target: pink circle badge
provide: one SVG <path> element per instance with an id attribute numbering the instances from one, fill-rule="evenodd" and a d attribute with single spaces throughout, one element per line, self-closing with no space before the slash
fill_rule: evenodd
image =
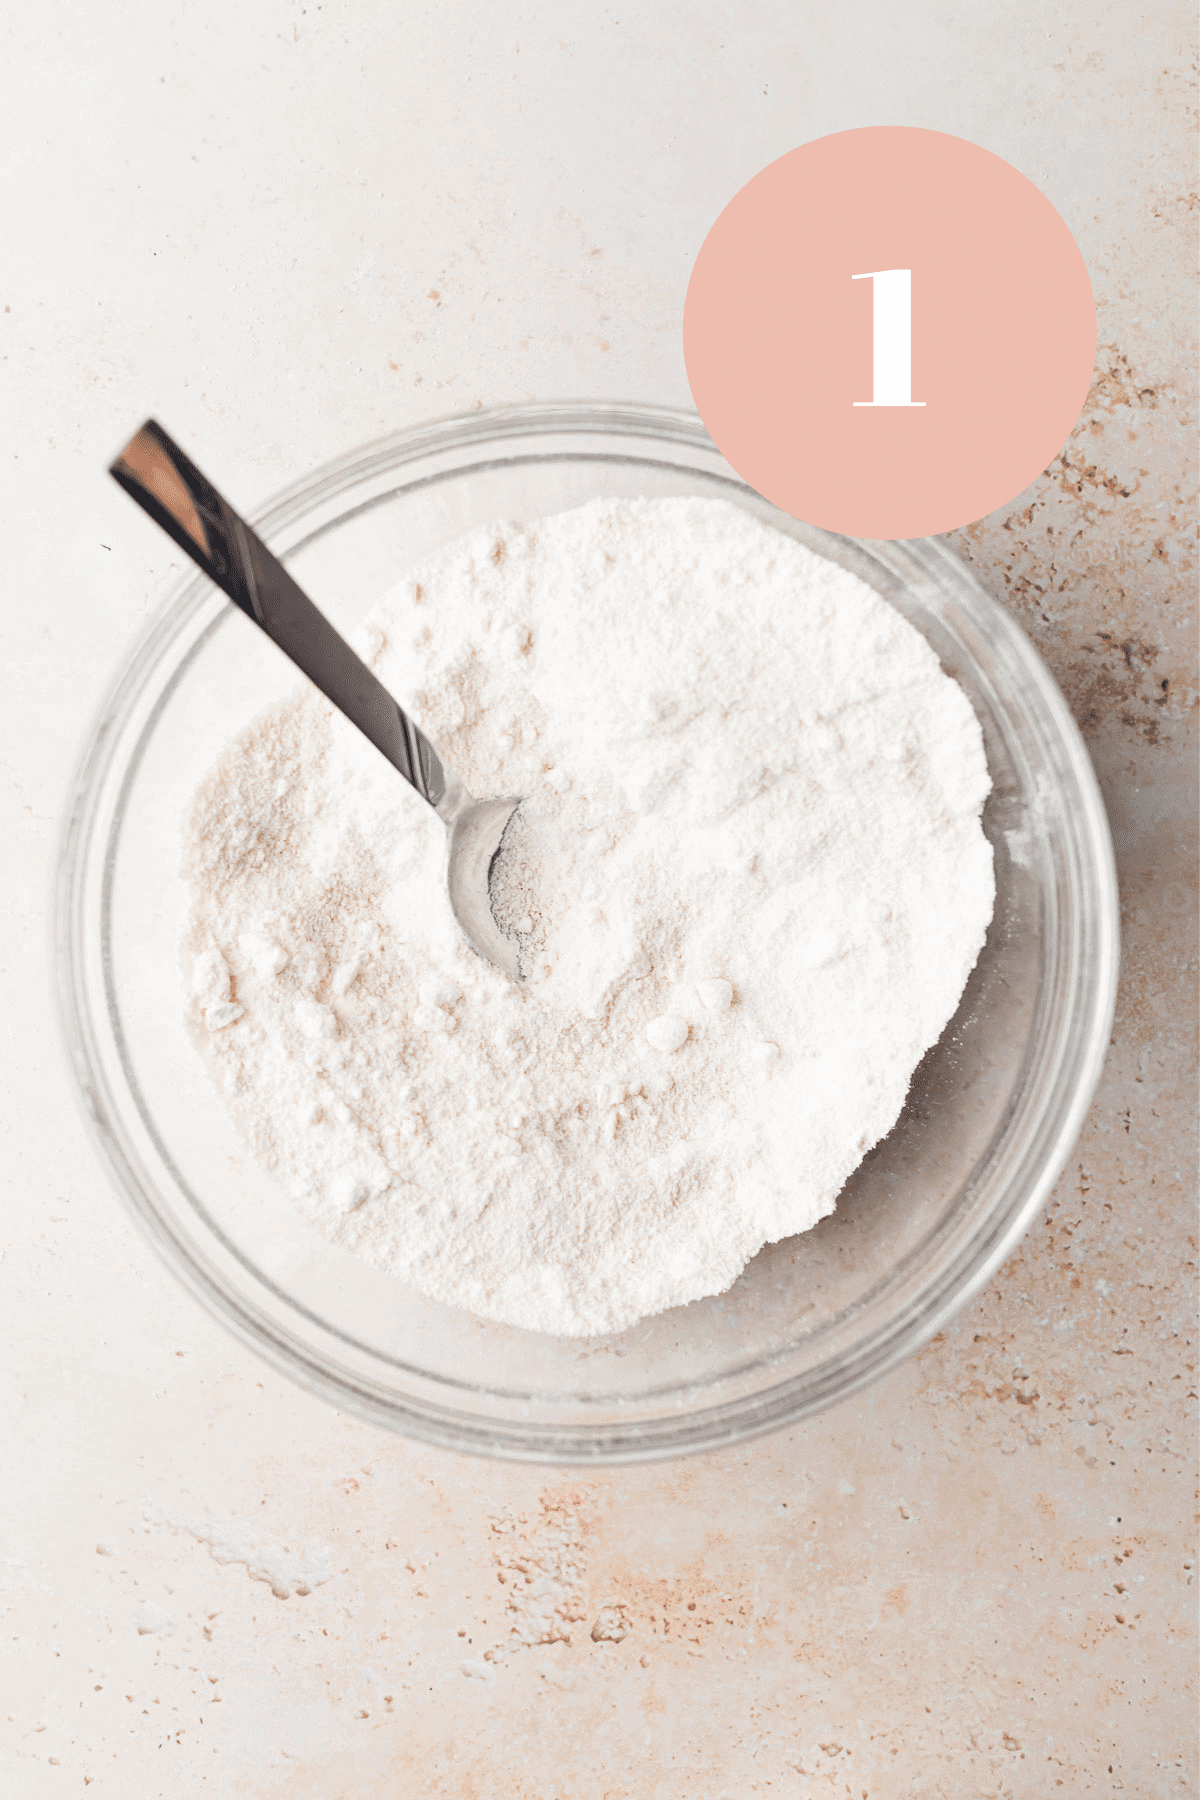
<path id="1" fill-rule="evenodd" d="M 899 538 L 947 532 L 1006 504 L 1046 467 L 1064 443 L 1086 399 L 1095 355 L 1095 308 L 1084 260 L 1062 218 L 1032 183 L 1000 158 L 964 140 L 925 129 L 880 126 L 834 134 L 793 150 L 754 177 L 723 210 L 701 247 L 688 287 L 682 328 L 687 375 L 700 416 L 725 458 L 750 485 L 783 510 L 834 531 L 862 537 Z"/>

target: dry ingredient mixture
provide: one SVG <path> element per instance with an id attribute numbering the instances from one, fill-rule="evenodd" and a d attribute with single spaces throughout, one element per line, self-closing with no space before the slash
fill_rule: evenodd
<path id="1" fill-rule="evenodd" d="M 923 638 L 865 584 L 724 501 L 603 499 L 547 520 L 482 528 L 431 559 L 379 603 L 355 635 L 356 646 L 477 794 L 525 795 L 493 881 L 496 916 L 521 942 L 526 981 L 515 985 L 460 939 L 445 892 L 445 829 L 374 749 L 310 687 L 267 714 L 231 745 L 198 794 L 185 829 L 192 904 L 186 947 L 195 1033 L 256 1154 L 326 1236 L 434 1298 L 513 1325 L 574 1336 L 616 1331 L 649 1314 L 726 1289 L 763 1243 L 806 1230 L 831 1210 L 848 1175 L 898 1118 L 913 1069 L 953 1014 L 993 913 L 994 873 L 979 814 L 990 785 L 978 720 Z"/>

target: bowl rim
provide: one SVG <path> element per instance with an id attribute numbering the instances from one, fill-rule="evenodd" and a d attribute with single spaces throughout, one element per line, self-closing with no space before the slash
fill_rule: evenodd
<path id="1" fill-rule="evenodd" d="M 1107 817 L 1087 748 L 1047 666 L 1011 616 L 941 539 L 840 541 L 883 559 L 904 553 L 931 579 L 967 590 L 1021 666 L 1050 721 L 1076 787 L 1080 843 L 1089 853 L 1094 915 L 1086 981 L 1076 983 L 1071 1019 L 1075 1044 L 1066 1091 L 1040 1140 L 1003 1187 L 1010 1204 L 998 1205 L 940 1273 L 935 1292 L 901 1309 L 849 1355 L 745 1395 L 687 1413 L 607 1427 L 496 1419 L 410 1396 L 403 1403 L 318 1353 L 300 1335 L 254 1309 L 198 1257 L 155 1201 L 156 1189 L 107 1094 L 108 1083 L 87 988 L 87 915 L 80 901 L 94 857 L 100 805 L 122 743 L 119 726 L 168 647 L 213 596 L 212 584 L 199 573 L 176 580 L 117 668 L 89 729 L 67 794 L 56 865 L 53 939 L 59 1026 L 85 1121 L 122 1199 L 172 1271 L 209 1311 L 274 1366 L 335 1404 L 441 1447 L 558 1465 L 630 1462 L 719 1448 L 795 1422 L 874 1381 L 929 1340 L 984 1284 L 1012 1251 L 1060 1175 L 1085 1118 L 1107 1051 L 1115 1003 L 1119 940 L 1116 876 Z M 249 517 L 265 537 L 308 517 L 315 522 L 288 554 L 388 496 L 377 495 L 318 520 L 350 488 L 432 454 L 540 437 L 607 434 L 719 454 L 695 412 L 640 402 L 580 400 L 517 402 L 423 421 L 354 448 L 288 485 Z M 204 635 L 180 664 L 137 735 L 141 746 Z M 115 859 L 120 809 L 104 851 L 107 876 Z M 761 501 L 752 488 L 734 478 L 729 484 Z M 139 757 L 125 771 L 124 788 L 131 786 Z M 109 1026 L 120 1036 L 109 990 Z M 581 450 L 581 460 L 602 460 L 596 451 Z M 523 460 L 498 455 L 491 466 Z"/>

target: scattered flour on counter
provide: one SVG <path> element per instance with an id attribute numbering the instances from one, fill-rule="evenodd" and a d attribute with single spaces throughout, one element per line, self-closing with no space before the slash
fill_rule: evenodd
<path id="1" fill-rule="evenodd" d="M 192 905 L 186 943 L 195 1036 L 256 1154 L 325 1235 L 434 1298 L 491 1319 L 566 1336 L 600 1333 L 727 1287 L 763 1243 L 806 1230 L 831 1211 L 847 1176 L 900 1115 L 912 1071 L 953 1014 L 993 913 L 992 855 L 979 820 L 990 782 L 975 713 L 921 636 L 862 582 L 726 502 L 601 500 L 544 521 L 482 528 L 427 562 L 377 605 L 356 636 L 359 649 L 476 793 L 526 796 L 495 871 L 495 912 L 520 943 L 527 980 L 515 985 L 460 939 L 445 896 L 445 829 L 371 746 L 309 687 L 235 740 L 200 790 L 185 826 Z"/>
<path id="2" fill-rule="evenodd" d="M 536 1512 L 493 1516 L 490 1522 L 491 1545 L 497 1580 L 505 1599 L 505 1635 L 479 1658 L 485 1668 L 502 1662 L 512 1652 L 560 1644 L 570 1644 L 575 1630 L 586 1623 L 588 1606 L 585 1506 L 584 1495 L 551 1491 L 540 1495 Z"/>
<path id="3" fill-rule="evenodd" d="M 165 1515 L 146 1515 L 152 1524 L 190 1536 L 207 1548 L 212 1559 L 220 1564 L 243 1564 L 250 1578 L 265 1582 L 278 1599 L 309 1595 L 314 1588 L 330 1580 L 334 1572 L 331 1549 L 317 1540 L 297 1551 L 246 1522 L 209 1519 L 189 1521 Z"/>

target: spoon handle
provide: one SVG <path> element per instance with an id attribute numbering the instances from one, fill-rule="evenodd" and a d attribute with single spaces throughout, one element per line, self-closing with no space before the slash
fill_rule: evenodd
<path id="1" fill-rule="evenodd" d="M 334 705 L 344 713 L 432 807 L 437 808 L 457 779 L 447 771 L 429 741 L 257 536 L 157 423 L 151 419 L 136 433 L 109 469 L 114 478 L 248 617 L 252 618 Z"/>

